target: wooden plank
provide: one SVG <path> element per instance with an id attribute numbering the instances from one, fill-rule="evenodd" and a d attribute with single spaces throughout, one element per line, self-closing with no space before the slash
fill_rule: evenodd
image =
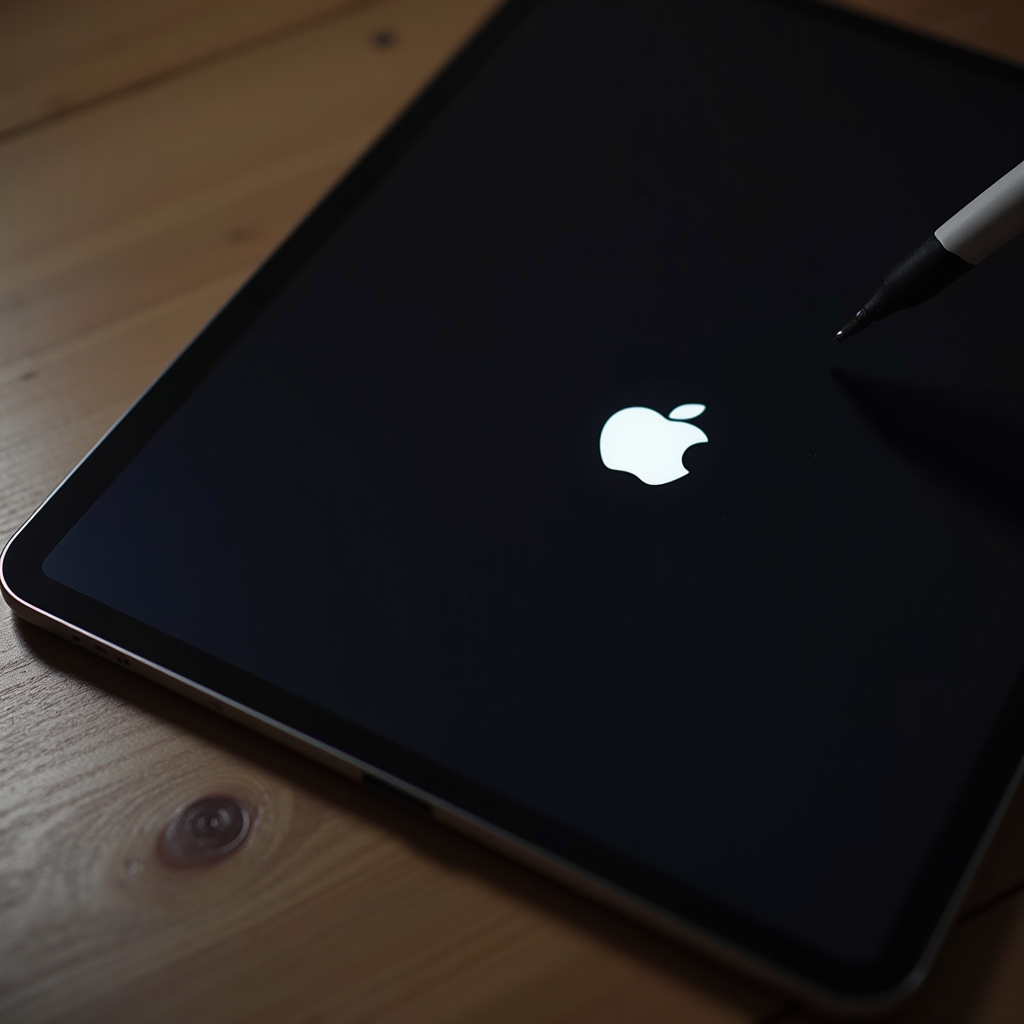
<path id="1" fill-rule="evenodd" d="M 0 212 L 6 229 L 0 239 L 0 311 L 5 360 L 39 349 L 238 268 L 251 268 L 397 113 L 452 50 L 494 5 L 493 0 L 443 0 L 434 3 L 384 2 L 269 46 L 247 51 L 150 90 L 86 112 L 71 120 L 8 142 L 0 152 Z M 372 42 L 382 28 L 394 32 L 396 44 L 383 50 Z"/>
<path id="2" fill-rule="evenodd" d="M 277 37 L 284 31 L 308 25 L 345 11 L 360 0 L 169 0 L 6 0 L 0 7 L 0 137 L 143 85 L 244 47 Z"/>
<path id="3" fill-rule="evenodd" d="M 246 274 L 237 272 L 219 278 L 114 321 L 109 326 L 74 337 L 52 347 L 0 367 L 0 472 L 5 485 L 0 490 L 0 535 L 5 541 L 155 376 L 242 281 Z"/>
<path id="4" fill-rule="evenodd" d="M 302 1012 L 339 1020 L 751 1020 L 780 1006 L 779 998 L 447 831 L 412 819 L 323 770 L 64 644 L 5 618 L 0 628 L 0 865 L 0 1018 L 24 1020 L 168 1020 L 212 1003 L 230 1019 L 277 1020 L 293 1016 L 295 992 L 303 992 Z M 398 0 L 201 69 L 0 145 L 0 191 L 5 229 L 0 236 L 0 418 L 3 526 L 9 533 L 407 99 L 488 6 L 485 2 Z M 223 864 L 197 872 L 172 871 L 155 854 L 158 837 L 175 808 L 217 790 L 236 794 L 258 809 L 261 821 L 243 850 Z M 382 51 L 370 41 L 384 27 L 396 34 L 396 44 Z"/>
<path id="5" fill-rule="evenodd" d="M 120 375 L 131 365 L 139 369 L 107 411 L 110 420 L 190 338 L 192 334 L 397 113 L 475 25 L 494 7 L 493 0 L 392 0 L 227 59 L 0 146 L 0 362 L 13 380 L 42 371 L 41 358 L 52 355 L 47 372 L 60 372 L 64 344 L 78 344 L 117 321 L 154 310 L 195 291 L 209 297 L 186 305 L 195 312 L 173 332 L 145 325 L 143 335 L 116 334 L 124 347 L 100 357 Z M 31 484 L 23 479 L 0 499 L 0 528 L 10 531 L 100 434 L 96 419 L 66 454 L 41 447 L 55 471 Z M 26 419 L 4 417 L 2 443 L 18 452 L 29 452 L 19 439 L 68 421 L 61 398 L 55 416 L 36 404 Z M 395 43 L 383 49 L 373 42 L 386 29 Z M 28 390 L 37 400 L 45 381 Z"/>
<path id="6" fill-rule="evenodd" d="M 0 634 L 0 1018 L 16 1020 L 110 1020 L 176 1020 L 213 1005 L 230 1019 L 431 1020 L 754 1020 L 779 1009 L 778 998 L 459 838 L 395 812 L 342 780 L 102 662 L 5 618 Z M 0 500 L 0 534 L 7 535 L 401 106 L 489 5 L 485 0 L 390 0 L 206 64 L 0 144 Z M 234 792 L 263 814 L 244 850 L 222 864 L 195 872 L 171 871 L 155 855 L 157 837 L 176 807 L 217 790 Z M 1021 876 L 1013 830 L 1003 832 L 980 878 L 972 906 L 1005 891 Z M 968 986 L 973 975 L 953 957 L 947 970 Z M 381 30 L 394 31 L 397 44 L 383 49 L 372 41 Z M 199 41 L 197 52 L 217 53 L 215 43 Z"/>
<path id="7" fill-rule="evenodd" d="M 779 1004 L 775 997 L 443 827 L 421 820 L 302 758 L 61 641 L 6 619 L 0 625 L 3 664 L 0 778 L 0 1018 L 7 1020 L 165 1021 L 195 1018 L 197 1006 L 211 1008 L 209 1019 L 275 1021 L 295 1019 L 436 1021 L 751 1021 Z M 225 793 L 246 801 L 259 815 L 251 837 L 236 855 L 218 864 L 190 870 L 166 866 L 157 852 L 162 830 L 177 809 L 203 796 Z"/>
<path id="8" fill-rule="evenodd" d="M 244 0 L 90 0 L 9 0 L 0 6 L 0 136 L 165 76 L 176 73 L 241 47 L 257 44 L 281 31 L 338 13 L 359 0 Z M 1017 40 L 1021 37 L 1024 6 L 1016 0 L 988 0 L 983 4 L 966 4 L 959 0 L 856 0 L 851 6 L 1010 60 L 1022 61 Z"/>
<path id="9" fill-rule="evenodd" d="M 1024 66 L 1024 4 L 1017 0 L 892 0 L 825 0 L 831 3 L 857 11 L 945 41 Z"/>

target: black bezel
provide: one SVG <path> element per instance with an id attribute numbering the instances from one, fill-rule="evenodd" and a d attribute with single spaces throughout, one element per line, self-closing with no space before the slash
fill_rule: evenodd
<path id="1" fill-rule="evenodd" d="M 317 248 L 374 187 L 449 99 L 471 81 L 476 71 L 540 0 L 512 0 L 497 14 L 342 181 L 322 201 L 13 538 L 2 556 L 3 585 L 11 597 L 121 648 L 378 769 L 586 871 L 749 954 L 789 978 L 841 1001 L 873 1001 L 904 988 L 925 954 L 1024 757 L 1024 674 L 1019 676 L 984 749 L 902 911 L 883 954 L 864 964 L 832 959 L 640 863 L 628 859 L 457 774 L 241 670 L 46 578 L 42 561 Z M 1024 71 L 806 0 L 775 0 L 821 18 L 894 39 L 944 61 L 956 61 L 1024 89 Z"/>

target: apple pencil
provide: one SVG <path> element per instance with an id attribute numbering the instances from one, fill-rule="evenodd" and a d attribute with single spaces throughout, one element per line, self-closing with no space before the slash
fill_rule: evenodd
<path id="1" fill-rule="evenodd" d="M 918 248 L 893 267 L 878 290 L 834 337 L 833 342 L 846 340 L 873 322 L 898 310 L 919 304 L 933 296 L 1024 230 L 1024 161 L 997 181 L 942 225 Z"/>

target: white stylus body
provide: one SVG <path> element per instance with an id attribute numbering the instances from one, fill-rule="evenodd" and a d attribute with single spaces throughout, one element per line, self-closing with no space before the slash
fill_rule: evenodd
<path id="1" fill-rule="evenodd" d="M 935 230 L 935 236 L 946 250 L 975 266 L 1024 230 L 1024 160 Z"/>

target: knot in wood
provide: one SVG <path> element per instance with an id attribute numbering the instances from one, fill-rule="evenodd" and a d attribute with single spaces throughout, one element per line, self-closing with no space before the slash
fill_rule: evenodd
<path id="1" fill-rule="evenodd" d="M 243 802 L 226 795 L 213 795 L 197 800 L 175 815 L 165 829 L 160 842 L 160 853 L 165 862 L 174 867 L 187 867 L 198 866 L 219 860 L 233 853 L 245 842 L 251 826 L 252 814 Z"/>

